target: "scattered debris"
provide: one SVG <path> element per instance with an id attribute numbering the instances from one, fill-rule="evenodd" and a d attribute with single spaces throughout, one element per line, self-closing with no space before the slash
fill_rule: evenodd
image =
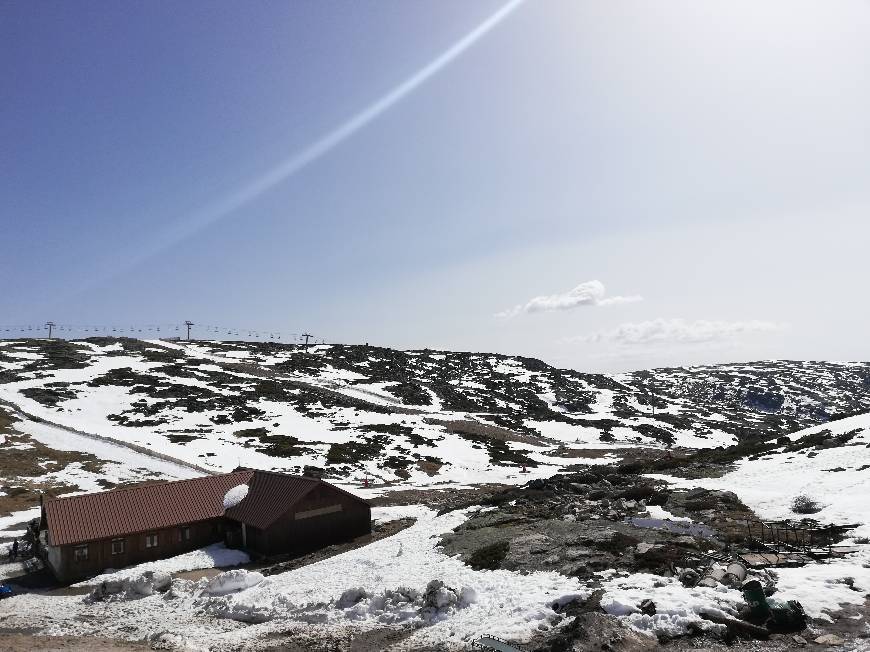
<path id="1" fill-rule="evenodd" d="M 807 618 L 803 608 L 799 602 L 793 600 L 785 601 L 773 599 L 768 600 L 763 585 L 756 579 L 750 579 L 743 584 L 742 591 L 747 604 L 746 618 L 757 623 L 763 623 L 769 631 L 781 633 L 802 631 L 806 627 Z"/>
<path id="2" fill-rule="evenodd" d="M 680 582 L 687 588 L 693 588 L 698 584 L 701 578 L 698 572 L 690 568 L 682 570 L 679 575 Z"/>
<path id="3" fill-rule="evenodd" d="M 723 625 L 731 632 L 733 637 L 758 639 L 763 640 L 769 638 L 770 632 L 766 628 L 741 620 L 722 616 L 711 612 L 705 611 L 700 614 L 704 619 L 717 624 Z"/>
<path id="4" fill-rule="evenodd" d="M 823 525 L 808 519 L 800 522 L 786 521 L 773 522 L 751 521 L 746 522 L 748 544 L 758 550 L 739 555 L 748 566 L 755 568 L 770 566 L 798 566 L 833 557 L 841 557 L 859 551 L 857 546 L 839 546 L 834 544 L 843 539 L 848 532 L 861 524 L 833 525 Z"/>

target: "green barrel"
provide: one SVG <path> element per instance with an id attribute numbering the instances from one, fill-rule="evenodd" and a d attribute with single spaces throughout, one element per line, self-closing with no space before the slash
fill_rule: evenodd
<path id="1" fill-rule="evenodd" d="M 762 585 L 758 580 L 753 579 L 745 582 L 742 586 L 742 590 L 743 596 L 749 608 L 753 619 L 761 620 L 765 620 L 771 615 L 769 606 L 766 599 Z"/>

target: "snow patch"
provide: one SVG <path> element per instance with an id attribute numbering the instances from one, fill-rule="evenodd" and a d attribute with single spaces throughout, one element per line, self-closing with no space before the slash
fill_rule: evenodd
<path id="1" fill-rule="evenodd" d="M 242 484 L 229 489 L 223 498 L 223 504 L 225 509 L 229 509 L 238 505 L 248 495 L 249 487 L 247 484 Z"/>
<path id="2" fill-rule="evenodd" d="M 165 559 L 147 562 L 116 571 L 111 570 L 105 573 L 73 585 L 74 587 L 94 586 L 104 582 L 115 582 L 136 577 L 147 571 L 170 573 L 176 573 L 193 570 L 234 566 L 247 563 L 251 560 L 245 552 L 238 550 L 226 548 L 224 544 L 218 543 L 186 553 Z"/>

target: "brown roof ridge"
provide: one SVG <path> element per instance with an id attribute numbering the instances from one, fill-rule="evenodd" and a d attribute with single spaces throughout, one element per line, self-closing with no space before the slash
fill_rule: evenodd
<path id="1" fill-rule="evenodd" d="M 310 476 L 295 474 L 285 473 L 273 470 L 269 470 L 244 467 L 239 467 L 251 472 L 266 474 L 283 477 L 290 477 L 317 482 L 321 482 L 321 479 Z"/>
<path id="2" fill-rule="evenodd" d="M 321 478 L 316 478 L 311 476 L 283 473 L 272 470 L 255 469 L 247 467 L 239 467 L 238 470 L 243 469 L 250 470 L 256 473 L 268 474 L 285 478 L 290 477 L 310 481 L 317 484 L 325 484 L 361 502 L 368 504 L 367 500 L 336 484 L 327 481 Z M 296 500 L 301 499 L 301 494 Z M 307 494 L 311 490 L 304 492 Z"/>
<path id="3" fill-rule="evenodd" d="M 338 485 L 326 481 L 322 479 L 317 479 L 321 483 L 326 484 L 342 493 L 343 493 L 357 500 L 366 504 L 370 503 L 365 499 Z"/>
<path id="4" fill-rule="evenodd" d="M 46 496 L 45 503 L 60 501 L 79 499 L 85 496 L 90 496 L 110 494 L 116 494 L 128 491 L 137 491 L 152 487 L 163 486 L 170 484 L 177 485 L 190 482 L 199 481 L 209 478 L 226 477 L 230 476 L 250 474 L 255 469 L 247 469 L 243 470 L 235 470 L 231 472 L 205 475 L 188 478 L 173 480 L 159 480 L 141 483 L 134 485 L 107 489 L 100 491 L 95 491 L 58 496 L 54 497 Z"/>

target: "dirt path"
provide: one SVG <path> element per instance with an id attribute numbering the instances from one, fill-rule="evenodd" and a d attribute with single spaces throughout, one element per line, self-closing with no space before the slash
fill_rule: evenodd
<path id="1" fill-rule="evenodd" d="M 152 649 L 147 645 L 142 643 L 134 643 L 101 638 L 87 637 L 63 636 L 54 637 L 33 635 L 28 633 L 16 632 L 4 633 L 0 631 L 0 650 L 7 652 L 28 652 L 32 651 L 49 652 L 59 651 L 68 652 L 126 652 L 148 650 Z"/>
<path id="2" fill-rule="evenodd" d="M 214 474 L 219 472 L 178 458 L 135 444 L 111 437 L 83 431 L 31 414 L 12 401 L 0 399 L 0 405 L 8 409 L 13 414 L 23 419 L 43 424 L 63 432 L 66 438 L 78 437 L 96 441 L 113 446 L 132 451 L 142 456 L 181 467 L 188 471 L 192 470 L 204 474 Z"/>

